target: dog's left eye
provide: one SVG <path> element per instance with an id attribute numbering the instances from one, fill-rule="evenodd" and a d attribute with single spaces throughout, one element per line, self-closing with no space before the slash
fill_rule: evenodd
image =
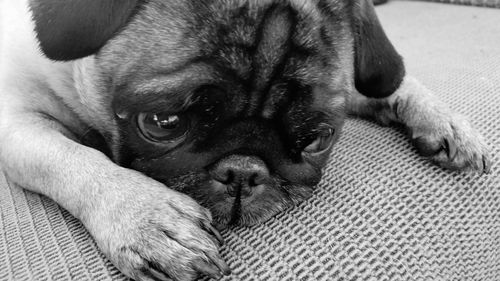
<path id="1" fill-rule="evenodd" d="M 323 152 L 330 148 L 331 144 L 332 146 L 333 139 L 335 135 L 335 129 L 331 128 L 330 128 L 323 130 L 313 142 L 308 146 L 304 149 L 304 152 L 311 154 L 315 154 Z"/>
<path id="2" fill-rule="evenodd" d="M 186 116 L 178 115 L 174 115 L 166 113 L 153 114 L 149 113 L 140 113 L 137 118 L 138 127 L 143 136 L 147 138 L 148 140 L 156 142 L 180 142 L 185 138 L 189 128 L 189 121 Z"/>

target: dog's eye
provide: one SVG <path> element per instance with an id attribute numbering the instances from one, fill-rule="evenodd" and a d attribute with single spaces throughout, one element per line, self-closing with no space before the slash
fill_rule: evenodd
<path id="1" fill-rule="evenodd" d="M 314 154 L 323 152 L 330 148 L 333 142 L 333 140 L 335 133 L 335 129 L 331 128 L 330 128 L 323 130 L 313 142 L 308 146 L 303 151 L 310 154 Z"/>
<path id="2" fill-rule="evenodd" d="M 138 114 L 137 120 L 138 126 L 143 136 L 152 141 L 157 142 L 176 142 L 184 139 L 189 129 L 189 121 L 187 117 L 180 115 L 173 115 L 165 113 L 156 114 L 144 113 Z"/>

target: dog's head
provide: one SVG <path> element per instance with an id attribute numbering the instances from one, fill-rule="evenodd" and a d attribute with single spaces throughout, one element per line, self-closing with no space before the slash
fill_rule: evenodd
<path id="1" fill-rule="evenodd" d="M 380 29 L 371 5 L 363 1 L 275 1 L 271 0 L 191 1 L 115 1 L 111 0 L 71 1 L 66 4 L 55 1 L 32 1 L 31 5 L 41 48 L 48 57 L 57 60 L 69 60 L 94 55 L 76 71 L 82 95 L 91 95 L 100 102 L 82 104 L 96 114 L 91 122 L 105 135 L 113 151 L 113 157 L 123 165 L 136 169 L 194 198 L 211 211 L 220 223 L 252 224 L 264 221 L 278 212 L 307 198 L 319 181 L 333 144 L 339 137 L 345 115 L 346 95 L 356 87 L 387 87 L 387 83 L 364 69 L 372 68 L 368 49 L 373 47 L 358 35 L 364 30 Z M 376 38 L 376 48 L 384 48 Z"/>

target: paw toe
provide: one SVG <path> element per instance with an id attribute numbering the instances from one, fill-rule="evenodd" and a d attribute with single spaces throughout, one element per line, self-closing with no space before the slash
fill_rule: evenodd
<path id="1" fill-rule="evenodd" d="M 444 146 L 443 145 L 440 141 L 433 138 L 429 136 L 423 136 L 413 139 L 413 143 L 414 145 L 417 149 L 420 154 L 425 157 L 430 157 L 434 156 L 438 154 L 442 151 Z"/>
<path id="2" fill-rule="evenodd" d="M 488 150 L 482 145 L 470 141 L 468 142 L 457 140 L 452 137 L 439 137 L 427 134 L 427 136 L 421 136 L 413 139 L 413 143 L 422 156 L 431 158 L 435 162 L 446 169 L 458 170 L 470 168 L 482 172 L 487 173 L 491 172 L 492 166 L 492 162 L 490 156 L 484 151 Z"/>
<path id="3" fill-rule="evenodd" d="M 491 173 L 492 169 L 493 163 L 489 155 L 483 155 L 482 158 L 482 162 L 483 172 L 487 174 Z"/>

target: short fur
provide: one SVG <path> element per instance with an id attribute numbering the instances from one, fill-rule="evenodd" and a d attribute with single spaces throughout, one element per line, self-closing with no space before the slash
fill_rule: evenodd
<path id="1" fill-rule="evenodd" d="M 441 103 L 414 79 L 406 75 L 403 62 L 383 32 L 370 1 L 334 0 L 307 1 L 293 0 L 124 1 L 104 0 L 100 1 L 18 0 L 3 3 L 0 60 L 0 163 L 8 179 L 30 190 L 50 197 L 82 221 L 101 249 L 124 274 L 139 280 L 192 280 L 201 274 L 217 278 L 230 271 L 218 252 L 220 236 L 211 223 L 249 225 L 261 222 L 309 197 L 318 181 L 333 144 L 339 137 L 346 114 L 362 115 L 385 123 L 397 122 L 406 126 L 420 151 L 445 167 L 489 170 L 490 162 L 485 143 L 466 121 Z M 142 113 L 174 113 L 189 120 L 190 128 L 179 143 L 161 142 L 148 140 L 137 126 Z M 321 136 L 335 132 L 325 140 Z"/>

